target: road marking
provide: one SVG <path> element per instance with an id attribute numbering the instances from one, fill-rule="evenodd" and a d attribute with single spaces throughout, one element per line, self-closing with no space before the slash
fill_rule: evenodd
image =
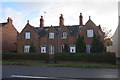
<path id="1" fill-rule="evenodd" d="M 12 78 L 28 78 L 41 79 L 49 79 L 62 80 L 85 80 L 83 79 L 75 79 L 63 78 L 50 77 L 43 77 L 33 76 L 29 76 L 17 75 L 11 75 Z"/>
<path id="2" fill-rule="evenodd" d="M 44 77 L 32 76 L 28 76 L 16 75 L 11 75 L 11 77 L 18 78 L 37 78 L 41 79 L 39 78 L 46 79 L 57 79 L 54 77 Z"/>

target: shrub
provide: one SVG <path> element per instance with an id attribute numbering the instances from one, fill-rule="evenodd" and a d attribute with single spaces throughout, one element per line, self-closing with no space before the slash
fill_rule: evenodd
<path id="1" fill-rule="evenodd" d="M 30 47 L 30 51 L 31 53 L 35 53 L 36 52 L 35 47 L 33 44 L 33 42 Z"/>
<path id="2" fill-rule="evenodd" d="M 86 48 L 84 40 L 84 36 L 82 36 L 78 35 L 76 42 L 76 47 L 77 53 L 85 52 L 86 50 Z"/>
<path id="3" fill-rule="evenodd" d="M 14 53 L 6 52 L 8 53 L 3 53 L 2 55 L 2 59 L 5 60 L 47 60 L 48 59 L 48 55 L 47 54 L 43 54 L 29 53 Z"/>
<path id="4" fill-rule="evenodd" d="M 100 40 L 100 37 L 94 34 L 92 45 L 91 52 L 95 53 L 96 52 L 103 52 L 104 48 L 103 42 Z"/>
<path id="5" fill-rule="evenodd" d="M 76 54 L 72 53 L 55 53 L 55 58 L 54 56 L 55 61 L 80 61 L 91 62 L 106 63 L 116 64 L 116 58 L 115 53 L 89 53 L 91 54 L 83 53 L 74 53 Z M 2 53 L 2 59 L 5 60 L 48 60 L 49 59 L 49 55 L 48 54 L 44 54 L 30 53 L 16 53 L 4 52 L 6 53 Z"/>
<path id="6" fill-rule="evenodd" d="M 63 52 L 69 52 L 68 49 L 68 44 L 66 43 L 64 43 L 64 47 Z"/>
<path id="7" fill-rule="evenodd" d="M 83 53 L 78 53 L 74 54 L 68 53 L 56 53 L 55 56 L 55 60 L 58 61 L 81 61 L 92 62 L 105 63 L 110 63 L 115 64 L 116 62 L 116 60 L 115 53 L 89 53 L 91 54 Z"/>

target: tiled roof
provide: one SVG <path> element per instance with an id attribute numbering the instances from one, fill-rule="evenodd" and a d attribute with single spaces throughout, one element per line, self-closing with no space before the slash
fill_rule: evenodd
<path id="1" fill-rule="evenodd" d="M 83 26 L 78 26 L 80 25 L 76 26 L 67 26 L 69 36 L 77 36 L 79 30 L 80 32 L 81 28 L 83 28 Z"/>
<path id="2" fill-rule="evenodd" d="M 76 25 L 74 26 L 66 26 L 68 30 L 68 36 L 76 36 L 79 30 L 80 31 L 83 27 L 84 26 Z M 38 27 L 34 27 L 34 29 L 37 33 L 39 36 L 40 37 L 47 37 L 48 35 L 47 36 L 48 33 L 48 29 L 51 27 L 46 27 L 42 28 Z M 58 37 L 56 36 L 60 33 L 58 33 L 61 28 L 60 26 L 52 26 L 57 32 L 55 37 Z"/>
<path id="3" fill-rule="evenodd" d="M 46 27 L 42 28 L 38 27 L 36 29 L 35 27 L 37 34 L 41 37 L 47 37 L 47 33 L 48 29 L 49 28 L 51 27 Z"/>
<path id="4" fill-rule="evenodd" d="M 8 23 L 6 22 L 4 23 L 0 23 L 0 27 L 2 27 L 6 25 Z"/>

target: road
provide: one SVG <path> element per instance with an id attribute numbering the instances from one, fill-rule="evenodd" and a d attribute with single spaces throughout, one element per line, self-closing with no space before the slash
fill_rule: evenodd
<path id="1" fill-rule="evenodd" d="M 2 73 L 3 78 L 16 78 L 20 77 L 29 78 L 56 78 L 73 79 L 73 80 L 76 79 L 80 79 L 78 80 L 82 79 L 83 80 L 85 78 L 98 78 L 102 79 L 102 78 L 106 80 L 109 79 L 109 80 L 111 79 L 118 78 L 118 71 L 119 73 L 118 69 L 105 69 L 89 68 L 80 68 L 64 67 L 55 67 L 39 66 L 19 66 L 7 65 L 3 65 L 2 67 L 3 75 Z"/>

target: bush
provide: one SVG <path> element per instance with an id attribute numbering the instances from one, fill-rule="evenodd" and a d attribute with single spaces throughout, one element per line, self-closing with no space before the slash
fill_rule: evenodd
<path id="1" fill-rule="evenodd" d="M 115 53 L 89 53 L 91 54 L 83 53 L 78 53 L 74 54 L 66 53 L 56 53 L 55 56 L 55 60 L 58 61 L 81 61 L 92 62 L 105 63 L 110 63 L 115 64 L 116 62 L 116 60 Z"/>
<path id="2" fill-rule="evenodd" d="M 30 51 L 31 53 L 35 53 L 36 52 L 35 47 L 33 44 L 33 42 L 30 47 Z"/>
<path id="3" fill-rule="evenodd" d="M 55 58 L 54 56 L 55 61 L 79 61 L 92 62 L 105 63 L 109 63 L 116 64 L 116 58 L 115 53 L 89 53 L 91 54 L 83 53 L 74 53 L 76 54 L 72 53 L 55 53 Z M 48 54 L 44 54 L 30 53 L 16 53 L 4 52 L 6 53 L 2 53 L 2 59 L 5 60 L 48 60 L 49 59 L 49 55 Z"/>
<path id="4" fill-rule="evenodd" d="M 43 54 L 29 53 L 13 53 L 7 52 L 2 54 L 2 59 L 5 60 L 47 60 L 48 59 L 48 55 L 47 54 Z"/>
<path id="5" fill-rule="evenodd" d="M 86 46 L 84 40 L 84 36 L 82 36 L 78 35 L 78 37 L 76 41 L 76 47 L 77 53 L 85 52 L 86 50 Z"/>

